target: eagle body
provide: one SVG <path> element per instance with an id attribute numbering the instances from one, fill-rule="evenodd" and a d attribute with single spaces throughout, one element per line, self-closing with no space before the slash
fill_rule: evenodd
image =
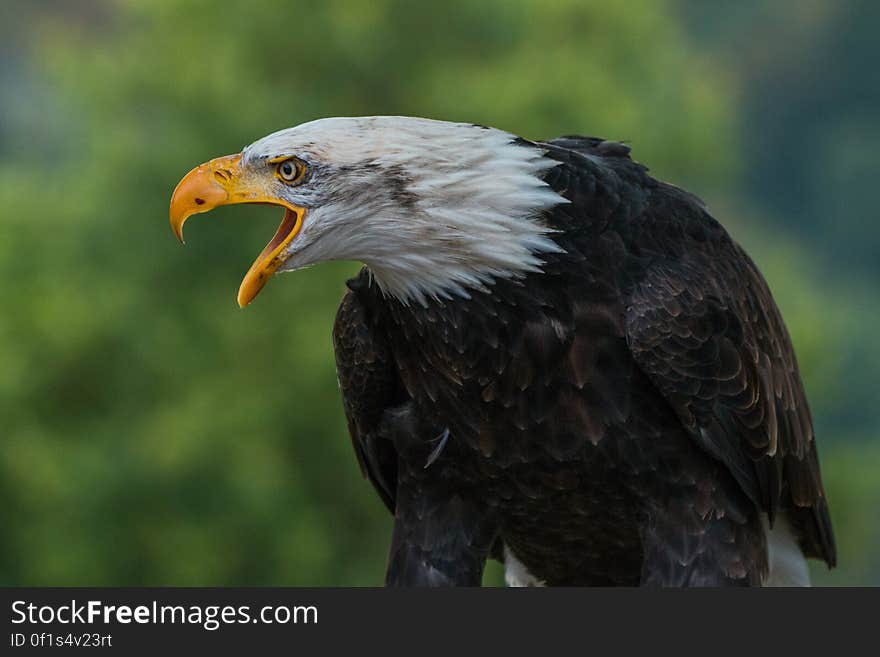
<path id="1" fill-rule="evenodd" d="M 172 196 L 170 221 L 179 239 L 187 217 L 230 203 L 269 203 L 285 208 L 281 226 L 241 282 L 239 305 L 249 305 L 272 275 L 329 260 L 359 260 L 366 266 L 348 285 L 333 330 L 338 376 L 351 438 L 361 469 L 395 518 L 385 582 L 392 586 L 479 585 L 487 558 L 501 559 L 510 584 L 708 586 L 809 583 L 806 556 L 835 565 L 835 547 L 809 410 L 790 339 L 769 288 L 754 264 L 694 195 L 651 177 L 622 144 L 578 135 L 534 142 L 493 128 L 406 117 L 351 117 L 319 120 L 270 134 L 234 154 L 199 165 L 183 178 Z"/>
<path id="2" fill-rule="evenodd" d="M 491 554 L 527 571 L 532 582 L 553 585 L 757 585 L 769 578 L 767 517 L 807 554 L 834 563 L 833 537 L 820 479 L 811 422 L 792 347 L 777 308 L 759 271 L 696 197 L 654 179 L 628 158 L 626 147 L 597 139 L 564 138 L 541 145 L 560 164 L 546 173 L 547 184 L 571 201 L 546 213 L 561 250 L 545 255 L 542 271 L 494 283 L 468 295 L 429 300 L 424 304 L 402 303 L 382 293 L 366 268 L 350 284 L 333 329 L 338 373 L 354 447 L 364 471 L 396 518 L 388 574 L 388 584 L 479 584 L 485 558 Z"/>

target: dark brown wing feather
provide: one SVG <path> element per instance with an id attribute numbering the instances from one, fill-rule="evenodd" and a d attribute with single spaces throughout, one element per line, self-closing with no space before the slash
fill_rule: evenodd
<path id="1" fill-rule="evenodd" d="M 836 562 L 833 534 L 821 480 L 811 418 L 790 339 L 767 284 L 751 260 L 708 213 L 704 203 L 693 194 L 651 178 L 643 166 L 630 160 L 628 146 L 596 138 L 573 135 L 551 140 L 543 145 L 564 150 L 550 155 L 568 165 L 549 171 L 547 182 L 573 200 L 556 213 L 583 210 L 600 237 L 616 232 L 624 239 L 626 255 L 621 257 L 623 277 L 630 292 L 626 307 L 627 339 L 634 358 L 700 445 L 728 467 L 746 494 L 771 517 L 784 507 L 797 531 L 806 555 L 822 558 L 831 566 Z M 585 232 L 584 240 L 595 242 L 598 236 Z M 598 183 L 605 177 L 604 192 Z M 577 224 L 565 229 L 578 231 Z"/>
<path id="2" fill-rule="evenodd" d="M 811 418 L 790 339 L 765 280 L 749 258 L 707 215 L 702 216 L 708 231 L 688 230 L 687 221 L 676 225 L 675 240 L 682 240 L 682 233 L 699 238 L 716 228 L 714 238 L 680 252 L 676 258 L 655 259 L 632 290 L 627 310 L 628 343 L 637 362 L 669 402 L 698 443 L 729 468 L 745 492 L 772 518 L 778 510 L 785 509 L 790 513 L 806 554 L 824 559 L 831 566 L 836 560 L 834 541 L 820 474 Z M 663 250 L 663 235 L 652 229 L 648 219 L 646 236 L 653 244 L 647 249 Z"/>
<path id="3" fill-rule="evenodd" d="M 349 290 L 344 297 L 338 310 L 333 333 L 338 378 L 350 435 L 363 474 L 371 482 L 390 511 L 394 512 L 397 487 L 398 457 L 392 443 L 381 434 L 383 414 L 395 404 L 399 385 L 391 354 L 382 336 L 372 328 L 369 313 L 354 290 Z M 349 286 L 356 287 L 364 282 L 363 277 L 349 281 Z"/>
<path id="4" fill-rule="evenodd" d="M 378 295 L 366 293 L 370 276 L 363 269 L 359 277 L 348 282 L 350 288 L 339 308 L 333 334 L 338 376 L 353 446 L 362 470 L 395 518 L 385 584 L 393 586 L 422 586 L 479 585 L 486 557 L 495 539 L 495 529 L 481 505 L 464 499 L 443 479 L 430 476 L 422 448 L 430 444 L 426 439 L 434 433 L 426 430 L 403 389 L 385 334 L 374 322 L 375 303 L 383 303 Z M 419 455 L 407 454 L 407 446 Z"/>

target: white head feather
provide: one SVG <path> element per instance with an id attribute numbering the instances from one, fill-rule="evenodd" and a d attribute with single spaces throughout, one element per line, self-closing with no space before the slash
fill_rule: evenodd
<path id="1" fill-rule="evenodd" d="M 299 235 L 289 244 L 281 270 L 292 270 L 327 260 L 359 260 L 368 266 L 381 289 L 405 303 L 453 295 L 468 296 L 467 289 L 481 288 L 497 277 L 516 277 L 541 268 L 541 253 L 560 251 L 541 215 L 553 205 L 568 202 L 543 181 L 540 174 L 558 163 L 545 157 L 540 148 L 516 142 L 516 137 L 503 131 L 471 125 L 405 117 L 358 117 L 323 119 L 271 134 L 243 149 L 243 166 L 262 167 L 266 159 L 295 155 L 308 165 L 302 181 L 285 192 L 289 201 L 307 210 Z"/>

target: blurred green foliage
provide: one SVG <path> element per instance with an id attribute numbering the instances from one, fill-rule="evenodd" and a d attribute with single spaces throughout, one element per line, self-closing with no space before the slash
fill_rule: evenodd
<path id="1" fill-rule="evenodd" d="M 359 472 L 348 441 L 335 379 L 330 330 L 345 278 L 358 269 L 355 263 L 330 264 L 276 279 L 245 312 L 233 301 L 240 277 L 272 232 L 279 213 L 266 208 L 225 208 L 188 226 L 188 248 L 180 250 L 167 227 L 167 200 L 178 179 L 196 163 L 230 152 L 271 131 L 325 115 L 404 114 L 483 123 L 535 138 L 577 132 L 629 140 L 654 173 L 700 192 L 763 268 L 789 321 L 820 430 L 820 447 L 841 550 L 841 569 L 816 579 L 828 583 L 880 583 L 876 505 L 880 496 L 880 447 L 875 439 L 879 413 L 863 391 L 880 367 L 876 358 L 877 283 L 831 267 L 785 209 L 749 203 L 752 171 L 742 119 L 751 100 L 744 76 L 720 39 L 707 39 L 722 7 L 696 18 L 685 3 L 633 0 L 623 3 L 575 0 L 409 2 L 397 0 L 363 2 L 267 0 L 240 3 L 174 0 L 61 3 L 14 0 L 0 8 L 0 294 L 4 303 L 0 321 L 0 487 L 5 521 L 0 526 L 0 584 L 377 585 L 382 579 L 391 519 Z"/>

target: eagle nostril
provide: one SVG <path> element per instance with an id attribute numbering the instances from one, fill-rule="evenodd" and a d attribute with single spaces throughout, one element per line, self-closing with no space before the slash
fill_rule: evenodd
<path id="1" fill-rule="evenodd" d="M 203 205 L 205 202 L 205 200 L 197 197 L 195 199 L 195 203 L 198 205 Z"/>

